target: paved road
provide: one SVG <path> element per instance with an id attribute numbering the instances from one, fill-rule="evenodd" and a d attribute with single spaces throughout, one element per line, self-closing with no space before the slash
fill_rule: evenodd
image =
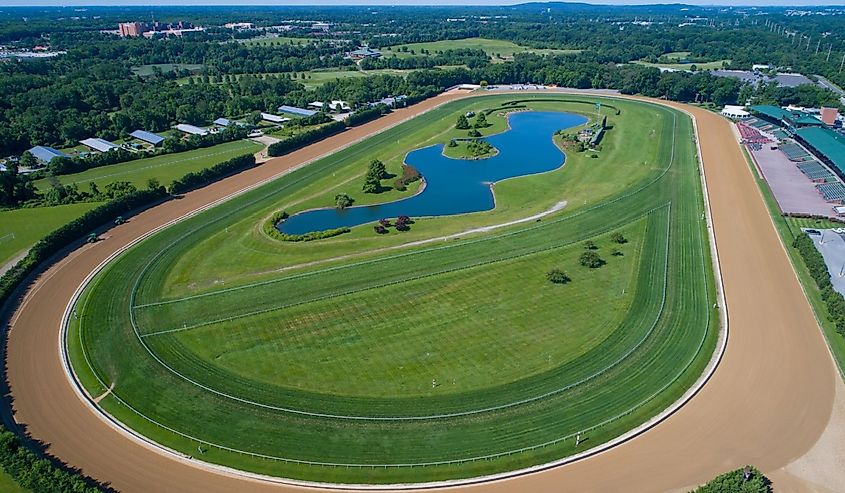
<path id="1" fill-rule="evenodd" d="M 767 471 L 780 471 L 812 448 L 830 421 L 836 387 L 842 385 L 812 313 L 779 240 L 728 121 L 699 108 L 671 104 L 695 114 L 698 124 L 730 322 L 730 335 L 724 359 L 710 382 L 685 407 L 651 430 L 611 450 L 581 462 L 509 480 L 463 488 L 478 491 L 580 491 L 666 492 L 704 481 L 725 470 L 752 463 Z M 40 277 L 13 318 L 6 359 L 16 418 L 33 436 L 49 444 L 49 452 L 122 491 L 159 492 L 305 491 L 296 487 L 265 484 L 211 472 L 153 451 L 107 426 L 78 399 L 62 371 L 58 345 L 62 311 L 77 285 L 109 254 L 146 231 L 208 203 L 273 176 L 460 95 L 454 93 L 440 96 L 331 138 L 142 213 L 108 232 L 105 241 L 79 248 Z M 798 492 L 806 485 L 800 478 L 786 475 Z M 833 473 L 840 480 L 843 467 Z"/>

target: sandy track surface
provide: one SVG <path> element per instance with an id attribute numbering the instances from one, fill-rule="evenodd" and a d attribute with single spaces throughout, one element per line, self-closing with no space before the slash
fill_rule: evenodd
<path id="1" fill-rule="evenodd" d="M 509 492 L 514 491 L 669 491 L 705 481 L 719 473 L 751 462 L 766 471 L 784 470 L 814 446 L 831 420 L 835 390 L 841 383 L 821 334 L 728 123 L 719 116 L 697 108 L 675 105 L 696 115 L 725 290 L 730 329 L 727 351 L 713 378 L 687 405 L 651 430 L 615 448 L 580 462 L 512 479 L 461 488 L 479 491 Z M 16 421 L 25 425 L 32 436 L 50 445 L 48 451 L 87 474 L 124 491 L 191 491 L 214 492 L 251 491 L 307 491 L 298 487 L 260 483 L 207 470 L 153 451 L 109 427 L 78 398 L 63 372 L 58 345 L 61 316 L 67 301 L 88 273 L 115 250 L 157 226 L 229 194 L 276 175 L 461 95 L 451 92 L 344 133 L 139 214 L 125 224 L 110 230 L 105 241 L 81 247 L 40 276 L 15 314 L 8 342 L 7 365 Z"/>

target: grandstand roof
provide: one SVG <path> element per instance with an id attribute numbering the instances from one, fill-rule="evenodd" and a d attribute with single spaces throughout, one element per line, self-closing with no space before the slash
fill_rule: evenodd
<path id="1" fill-rule="evenodd" d="M 820 126 L 824 123 L 814 116 L 798 110 L 793 111 L 775 106 L 771 105 L 757 105 L 751 107 L 752 112 L 778 121 L 784 121 L 788 124 L 802 126 Z"/>
<path id="2" fill-rule="evenodd" d="M 159 144 L 165 140 L 164 138 L 156 134 L 143 130 L 139 129 L 130 133 L 129 135 L 134 138 L 155 145 Z"/>
<path id="3" fill-rule="evenodd" d="M 279 112 L 287 113 L 306 117 L 316 115 L 317 111 L 285 105 L 283 105 L 278 108 Z"/>
<path id="4" fill-rule="evenodd" d="M 100 152 L 106 152 L 119 147 L 119 146 L 111 142 L 98 138 L 89 138 L 79 141 L 79 142 L 85 146 Z"/>
<path id="5" fill-rule="evenodd" d="M 805 127 L 797 130 L 796 133 L 801 139 L 820 153 L 838 168 L 841 173 L 845 173 L 845 137 L 844 137 L 829 129 L 816 127 Z"/>
<path id="6" fill-rule="evenodd" d="M 204 136 L 208 134 L 208 131 L 202 128 L 193 125 L 187 124 L 178 124 L 175 128 L 180 131 L 188 134 L 195 135 L 199 135 Z"/>
<path id="7" fill-rule="evenodd" d="M 226 127 L 234 123 L 230 120 L 225 118 L 219 118 L 215 120 L 214 119 L 213 124 L 221 126 Z"/>
<path id="8" fill-rule="evenodd" d="M 37 159 L 45 163 L 49 163 L 53 159 L 59 157 L 68 157 L 68 155 L 51 147 L 45 146 L 35 146 L 28 150 L 29 153 L 33 155 Z"/>
<path id="9" fill-rule="evenodd" d="M 791 112 L 779 107 L 771 105 L 755 105 L 750 108 L 752 112 L 766 116 L 773 119 L 780 120 L 787 117 L 791 116 Z"/>

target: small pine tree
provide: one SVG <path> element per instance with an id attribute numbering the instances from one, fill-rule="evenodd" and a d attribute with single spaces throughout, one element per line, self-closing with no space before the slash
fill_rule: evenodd
<path id="1" fill-rule="evenodd" d="M 470 124 L 465 115 L 460 115 L 457 120 L 455 127 L 457 129 L 461 130 L 465 130 L 470 128 Z"/>

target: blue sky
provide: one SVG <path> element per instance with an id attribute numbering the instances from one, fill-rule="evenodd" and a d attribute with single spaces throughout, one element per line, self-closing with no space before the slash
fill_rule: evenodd
<path id="1" fill-rule="evenodd" d="M 511 5 L 525 2 L 527 0 L 447 0 L 443 1 L 433 0 L 251 0 L 244 1 L 232 0 L 32 0 L 28 1 L 16 0 L 0 0 L 0 6 L 84 6 L 88 5 L 109 6 L 150 5 L 174 5 L 178 6 L 191 5 Z M 817 5 L 834 5 L 845 6 L 845 0 L 686 0 L 670 0 L 666 1 L 652 0 L 593 0 L 588 3 L 611 5 L 622 5 L 666 3 L 682 3 L 696 5 L 732 5 L 736 6 L 759 5 L 786 6 Z"/>

